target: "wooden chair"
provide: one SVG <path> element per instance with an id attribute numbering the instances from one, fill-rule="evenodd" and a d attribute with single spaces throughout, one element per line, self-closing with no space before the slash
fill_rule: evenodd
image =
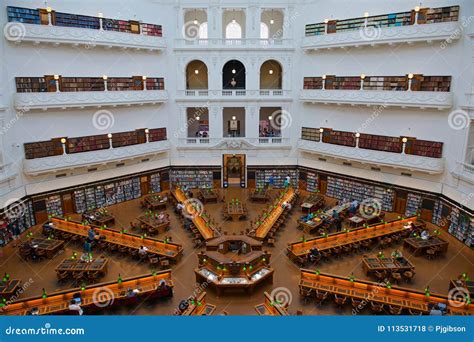
<path id="1" fill-rule="evenodd" d="M 334 294 L 334 300 L 336 305 L 340 310 L 345 305 L 347 301 L 347 297 L 345 296 L 340 296 L 336 294 Z"/>
<path id="2" fill-rule="evenodd" d="M 58 272 L 56 273 L 58 281 L 59 282 L 65 281 L 65 280 L 69 278 L 69 272 L 67 271 L 61 271 L 63 272 Z"/>
<path id="3" fill-rule="evenodd" d="M 31 250 L 30 248 L 26 248 L 20 247 L 19 252 L 20 256 L 23 260 L 27 260 L 31 258 Z"/>
<path id="4" fill-rule="evenodd" d="M 368 250 L 370 248 L 371 244 L 371 240 L 365 240 L 361 241 L 361 248 L 365 250 Z"/>
<path id="5" fill-rule="evenodd" d="M 414 271 L 405 271 L 402 276 L 405 281 L 405 282 L 410 283 L 415 274 Z"/>
<path id="6" fill-rule="evenodd" d="M 166 258 L 160 258 L 160 263 L 161 269 L 168 269 L 170 265 L 170 263 L 168 259 Z"/>
<path id="7" fill-rule="evenodd" d="M 408 309 L 409 314 L 412 315 L 417 315 L 415 316 L 423 315 L 423 312 L 418 310 L 412 309 Z"/>
<path id="8" fill-rule="evenodd" d="M 396 272 L 392 272 L 391 275 L 391 277 L 394 282 L 394 283 L 399 284 L 400 280 L 401 282 L 402 277 L 400 273 Z"/>
<path id="9" fill-rule="evenodd" d="M 129 252 L 129 248 L 126 246 L 119 246 L 118 249 L 119 252 L 123 254 L 128 254 Z"/>
<path id="10" fill-rule="evenodd" d="M 351 304 L 353 308 L 357 308 L 358 306 L 362 304 L 363 300 L 357 299 L 351 297 Z"/>
<path id="11" fill-rule="evenodd" d="M 402 312 L 402 307 L 400 306 L 389 305 L 389 313 L 392 315 L 400 315 Z"/>
<path id="12" fill-rule="evenodd" d="M 92 272 L 89 272 L 86 277 L 87 277 L 88 281 L 92 283 L 96 282 L 100 277 L 101 276 L 100 271 L 96 271 Z"/>
<path id="13" fill-rule="evenodd" d="M 76 271 L 72 273 L 72 274 L 74 281 L 76 284 L 80 284 L 84 278 L 84 272 L 80 271 Z"/>
<path id="14" fill-rule="evenodd" d="M 300 256 L 298 257 L 297 257 L 296 261 L 297 265 L 298 265 L 302 268 L 307 263 L 308 259 L 304 256 Z"/>
<path id="15" fill-rule="evenodd" d="M 313 293 L 313 289 L 309 288 L 310 289 L 300 286 L 300 294 L 302 301 L 306 304 L 311 300 L 314 295 Z"/>
<path id="16" fill-rule="evenodd" d="M 271 238 L 270 238 L 268 239 L 267 240 L 267 245 L 273 247 L 275 246 L 275 239 Z"/>
<path id="17" fill-rule="evenodd" d="M 329 294 L 327 291 L 322 291 L 316 290 L 315 296 L 316 300 L 316 305 L 321 305 L 327 298 Z"/>
<path id="18" fill-rule="evenodd" d="M 378 281 L 384 281 L 386 278 L 387 277 L 387 273 L 383 271 L 384 272 L 376 271 L 375 271 L 374 275 Z"/>
<path id="19" fill-rule="evenodd" d="M 382 313 L 384 309 L 384 305 L 376 302 L 370 301 L 372 311 L 376 314 L 378 313 Z"/>
<path id="20" fill-rule="evenodd" d="M 149 261 L 152 266 L 157 265 L 160 261 L 158 257 L 154 255 L 149 257 Z"/>
<path id="21" fill-rule="evenodd" d="M 35 255 L 38 260 L 42 260 L 42 259 L 46 258 L 46 251 L 44 250 L 35 250 Z"/>
<path id="22" fill-rule="evenodd" d="M 320 251 L 320 252 L 322 259 L 327 260 L 329 260 L 331 255 L 331 251 L 329 250 L 322 250 L 324 251 Z"/>
<path id="23" fill-rule="evenodd" d="M 431 260 L 435 258 L 436 258 L 438 249 L 433 247 L 431 248 L 430 248 L 426 250 L 426 254 L 427 258 Z"/>

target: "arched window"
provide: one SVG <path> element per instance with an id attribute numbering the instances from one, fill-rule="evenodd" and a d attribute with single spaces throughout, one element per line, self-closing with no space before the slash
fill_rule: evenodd
<path id="1" fill-rule="evenodd" d="M 226 39 L 241 39 L 242 37 L 242 29 L 240 25 L 236 22 L 230 22 L 226 27 Z"/>
<path id="2" fill-rule="evenodd" d="M 262 22 L 260 24 L 260 38 L 263 39 L 269 39 L 269 30 L 268 25 Z"/>
<path id="3" fill-rule="evenodd" d="M 199 25 L 199 38 L 202 39 L 208 39 L 208 23 L 206 22 L 204 22 Z"/>

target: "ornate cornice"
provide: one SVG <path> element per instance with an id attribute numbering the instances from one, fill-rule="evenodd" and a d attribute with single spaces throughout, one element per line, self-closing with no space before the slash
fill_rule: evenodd
<path id="1" fill-rule="evenodd" d="M 165 41 L 163 37 L 150 36 L 144 35 L 120 32 L 79 28 L 17 23 L 7 23 L 4 30 L 5 38 L 10 41 L 17 43 L 25 42 L 61 44 L 73 45 L 74 46 L 82 45 L 88 48 L 93 48 L 99 46 L 110 48 L 135 49 L 139 50 L 160 51 L 166 48 Z M 8 30 L 8 26 L 17 25 L 17 31 Z M 10 33 L 15 31 L 15 34 Z"/>
<path id="2" fill-rule="evenodd" d="M 302 90 L 300 94 L 300 100 L 306 102 L 328 103 L 358 105 L 380 105 L 402 107 L 433 108 L 444 109 L 452 108 L 452 92 L 446 92 L 409 91 L 386 91 L 364 90 Z"/>
<path id="3" fill-rule="evenodd" d="M 288 141 L 282 138 L 281 143 L 265 144 L 259 144 L 258 139 L 236 138 L 222 138 L 220 139 L 210 139 L 210 144 L 189 144 L 183 143 L 176 146 L 177 150 L 276 150 L 289 150 L 292 148 Z"/>
<path id="4" fill-rule="evenodd" d="M 164 90 L 149 90 L 147 91 L 103 91 L 81 92 L 62 92 L 16 93 L 14 97 L 14 101 L 16 109 L 27 108 L 31 110 L 37 109 L 60 108 L 66 109 L 71 108 L 114 106 L 150 104 L 156 104 L 168 101 L 168 93 Z"/>
<path id="5" fill-rule="evenodd" d="M 33 159 L 25 159 L 23 165 L 23 170 L 25 174 L 34 175 L 46 173 L 51 173 L 83 167 L 88 167 L 96 165 L 105 164 L 137 158 L 149 155 L 157 154 L 169 151 L 170 146 L 168 141 L 153 142 L 111 149 L 71 154 L 64 154 L 59 156 L 55 156 Z"/>
<path id="6" fill-rule="evenodd" d="M 459 35 L 455 34 L 460 26 L 459 22 L 441 23 L 404 26 L 400 27 L 380 28 L 376 27 L 345 32 L 327 34 L 303 38 L 302 47 L 305 50 L 314 50 L 344 47 L 371 46 L 382 44 L 425 42 L 430 43 L 434 41 L 439 41 L 459 39 Z"/>
<path id="7" fill-rule="evenodd" d="M 339 159 L 363 163 L 389 167 L 432 174 L 438 174 L 443 172 L 445 163 L 444 158 L 431 158 L 413 155 L 401 154 L 389 152 L 370 150 L 330 144 L 300 140 L 298 144 L 298 149 L 305 152 L 327 156 L 334 158 Z"/>

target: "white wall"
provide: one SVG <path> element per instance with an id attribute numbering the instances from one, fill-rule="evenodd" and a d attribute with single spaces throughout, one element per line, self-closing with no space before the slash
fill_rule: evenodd
<path id="1" fill-rule="evenodd" d="M 111 109 L 115 119 L 111 132 L 123 131 L 146 127 L 167 127 L 172 146 L 168 163 L 175 165 L 221 165 L 223 151 L 201 152 L 177 150 L 178 138 L 187 136 L 185 106 L 217 106 L 219 115 L 209 114 L 211 131 L 222 126 L 221 108 L 236 106 L 224 103 L 200 103 L 184 104 L 175 102 L 175 91 L 184 89 L 186 63 L 197 58 L 205 62 L 209 71 L 209 89 L 220 89 L 222 64 L 234 58 L 244 62 L 247 73 L 247 89 L 258 89 L 260 65 L 267 59 L 277 59 L 283 66 L 283 89 L 292 89 L 293 103 L 238 103 L 246 108 L 246 136 L 258 136 L 258 106 L 282 106 L 292 114 L 292 126 L 285 132 L 295 147 L 302 127 L 331 127 L 338 130 L 356 131 L 370 116 L 374 109 L 362 107 L 307 105 L 299 101 L 299 92 L 302 88 L 304 76 L 319 76 L 324 74 L 349 75 L 403 75 L 409 73 L 422 73 L 428 75 L 453 75 L 454 110 L 465 98 L 465 94 L 473 90 L 473 41 L 466 36 L 442 49 L 438 43 L 392 46 L 328 51 L 306 54 L 299 47 L 292 52 L 257 51 L 225 52 L 177 52 L 173 50 L 174 38 L 182 38 L 182 8 L 196 7 L 206 9 L 210 25 L 210 36 L 216 36 L 224 30 L 223 20 L 213 17 L 222 12 L 222 8 L 246 8 L 242 25 L 252 37 L 260 29 L 253 26 L 254 20 L 260 20 L 260 8 L 282 8 L 284 12 L 284 36 L 293 39 L 298 47 L 304 35 L 304 24 L 322 22 L 326 18 L 344 19 L 361 16 L 366 12 L 372 15 L 409 10 L 420 3 L 414 0 L 357 0 L 295 1 L 289 5 L 285 0 L 261 1 L 257 5 L 244 0 L 220 1 L 220 7 L 205 1 L 115 0 L 91 0 L 63 1 L 55 0 L 47 2 L 54 10 L 91 15 L 102 12 L 105 17 L 141 20 L 145 22 L 162 24 L 167 46 L 165 53 L 156 53 L 97 48 L 88 50 L 65 46 L 14 44 L 0 40 L 0 51 L 3 64 L 0 74 L 0 98 L 8 108 L 3 114 L 5 123 L 13 120 L 14 125 L 2 136 L 4 163 L 11 162 L 20 176 L 0 190 L 4 193 L 39 180 L 24 176 L 22 172 L 23 143 L 48 139 L 59 136 L 76 136 L 99 134 L 90 121 L 95 110 L 49 110 L 45 112 L 31 112 L 18 119 L 12 107 L 12 96 L 15 91 L 14 76 L 40 76 L 46 74 L 58 74 L 76 76 L 123 76 L 142 75 L 163 77 L 170 96 L 169 102 L 163 105 Z M 387 108 L 362 131 L 368 133 L 399 136 L 408 135 L 423 139 L 441 141 L 445 143 L 446 172 L 442 175 L 413 174 L 411 178 L 400 176 L 400 170 L 386 169 L 376 172 L 363 168 L 342 166 L 338 163 L 324 163 L 299 154 L 296 149 L 289 151 L 248 151 L 248 165 L 299 164 L 371 179 L 443 193 L 459 202 L 473 191 L 472 185 L 461 183 L 449 173 L 459 161 L 463 161 L 468 130 L 456 131 L 449 128 L 447 119 L 450 111 Z M 474 14 L 474 3 L 470 0 L 431 0 L 422 4 L 430 7 L 461 5 L 461 18 Z M 5 4 L 33 8 L 45 6 L 43 1 L 7 0 Z M 64 185 L 48 177 L 42 190 L 58 188 Z M 0 11 L 0 24 L 6 23 L 6 11 L 4 6 Z M 87 177 L 99 178 L 106 174 L 98 172 Z M 257 125 L 251 131 L 248 125 L 251 121 Z M 152 163 L 140 167 L 151 168 L 157 166 Z M 464 205 L 474 209 L 472 200 Z"/>

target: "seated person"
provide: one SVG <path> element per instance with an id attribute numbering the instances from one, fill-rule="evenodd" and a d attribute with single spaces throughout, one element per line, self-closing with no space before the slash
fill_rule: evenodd
<path id="1" fill-rule="evenodd" d="M 35 307 L 31 308 L 28 312 L 27 310 L 27 315 L 35 315 L 33 316 L 39 315 L 39 311 L 40 312 L 38 307 Z"/>
<path id="2" fill-rule="evenodd" d="M 131 298 L 135 297 L 137 293 L 133 290 L 130 288 L 128 288 L 125 294 L 125 297 L 130 298 Z"/>
<path id="3" fill-rule="evenodd" d="M 428 240 L 430 237 L 430 235 L 428 231 L 427 230 L 423 230 L 420 236 L 421 236 L 421 239 L 426 240 Z"/>
<path id="4" fill-rule="evenodd" d="M 394 250 L 391 254 L 392 257 L 396 259 L 399 259 L 403 257 L 402 251 L 401 253 L 397 248 L 396 250 Z"/>
<path id="5" fill-rule="evenodd" d="M 339 213 L 335 210 L 333 210 L 332 213 L 332 215 L 331 215 L 333 219 L 339 219 Z"/>
<path id="6" fill-rule="evenodd" d="M 429 315 L 443 315 L 443 313 L 440 309 L 438 305 L 439 304 L 434 304 L 429 313 Z"/>
<path id="7" fill-rule="evenodd" d="M 81 294 L 79 293 L 75 293 L 74 295 L 73 293 L 73 299 L 77 302 L 75 303 L 80 305 L 82 301 L 81 296 Z"/>
<path id="8" fill-rule="evenodd" d="M 141 245 L 138 252 L 139 256 L 142 256 L 143 257 L 147 255 L 148 248 L 142 245 L 142 247 Z"/>
<path id="9" fill-rule="evenodd" d="M 68 309 L 71 311 L 77 311 L 79 315 L 83 315 L 83 311 L 80 305 L 76 303 L 76 300 L 74 299 L 73 298 L 70 302 Z"/>
<path id="10" fill-rule="evenodd" d="M 88 239 L 92 241 L 95 239 L 95 234 L 96 236 L 94 229 L 91 227 L 88 231 Z"/>

